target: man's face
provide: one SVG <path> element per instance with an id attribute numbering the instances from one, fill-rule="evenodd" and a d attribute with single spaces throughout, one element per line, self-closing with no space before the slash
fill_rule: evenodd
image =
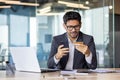
<path id="1" fill-rule="evenodd" d="M 72 38 L 78 38 L 76 37 L 80 34 L 79 33 L 81 27 L 81 23 L 78 22 L 80 21 L 74 20 L 69 20 L 69 22 L 68 20 L 66 24 L 64 24 L 64 26 L 67 32 L 69 37 Z"/>

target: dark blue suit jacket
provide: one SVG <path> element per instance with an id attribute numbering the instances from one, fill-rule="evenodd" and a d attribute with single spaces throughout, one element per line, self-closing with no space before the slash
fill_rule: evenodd
<path id="1" fill-rule="evenodd" d="M 95 44 L 92 36 L 84 34 L 85 33 L 79 32 L 79 36 L 77 40 L 77 42 L 84 42 L 84 44 L 86 44 L 89 48 L 92 54 L 92 60 L 91 64 L 87 63 L 85 59 L 85 55 L 82 54 L 82 53 L 75 49 L 74 53 L 73 68 L 74 69 L 95 69 L 97 66 L 97 62 L 96 53 Z M 63 46 L 69 48 L 68 39 L 67 40 L 67 35 L 65 32 L 64 34 L 57 36 L 53 37 L 51 48 L 51 50 L 48 61 L 48 68 L 54 68 L 65 69 L 65 67 L 67 63 L 69 55 L 69 52 L 68 55 L 62 57 L 58 64 L 57 65 L 54 61 L 54 57 L 57 52 L 58 46 L 62 44 L 65 45 Z"/>

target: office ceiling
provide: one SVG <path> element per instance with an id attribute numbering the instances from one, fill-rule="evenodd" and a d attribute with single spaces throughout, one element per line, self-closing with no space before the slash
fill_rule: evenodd
<path id="1" fill-rule="evenodd" d="M 4 5 L 2 4 L 7 5 L 9 3 L 4 3 L 8 1 L 8 2 L 12 2 L 10 4 L 14 3 L 13 4 L 14 6 L 16 2 L 16 5 L 22 5 L 22 4 L 27 6 L 29 5 L 25 5 L 28 3 L 28 4 L 31 3 L 36 3 L 36 2 L 40 5 L 41 5 L 52 2 L 57 2 L 61 0 L 0 0 L 0 5 Z M 89 1 L 89 4 L 86 5 L 93 6 L 100 6 L 101 4 L 102 2 L 103 4 L 103 0 L 67 0 L 63 0 L 62 1 L 73 2 L 78 2 L 84 4 L 85 4 L 86 1 Z M 105 1 L 111 1 L 109 0 L 104 0 Z M 20 2 L 19 4 L 17 3 Z M 26 4 L 24 4 L 25 2 Z M 13 3 L 13 1 L 14 1 L 14 2 Z"/>
<path id="2" fill-rule="evenodd" d="M 9 6 L 16 5 L 31 6 L 38 6 L 40 9 L 40 7 L 43 8 L 44 6 L 50 4 L 48 3 L 52 3 L 52 7 L 57 9 L 61 8 L 59 9 L 64 8 L 67 6 L 69 8 L 73 8 L 71 7 L 75 8 L 86 9 L 90 9 L 100 7 L 107 5 L 109 5 L 113 3 L 111 2 L 112 0 L 4 0 L 0 0 L 0 7 L 3 6 Z M 60 2 L 60 1 L 64 1 L 65 2 Z M 69 5 L 66 4 L 69 3 Z M 73 4 L 73 6 L 70 5 Z M 104 5 L 103 2 L 103 1 L 104 1 Z M 79 8 L 78 6 L 79 4 Z M 74 7 L 75 6 L 77 7 Z"/>

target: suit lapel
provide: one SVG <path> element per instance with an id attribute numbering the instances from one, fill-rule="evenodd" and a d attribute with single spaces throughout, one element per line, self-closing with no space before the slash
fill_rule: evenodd
<path id="1" fill-rule="evenodd" d="M 65 34 L 67 33 L 63 34 L 63 40 L 62 38 L 61 43 L 63 43 L 65 48 L 69 48 L 68 37 L 67 39 L 67 34 Z M 61 64 L 65 70 L 65 67 L 67 63 L 69 55 L 69 52 L 65 57 L 64 55 L 61 62 L 64 62 Z"/>
<path id="2" fill-rule="evenodd" d="M 79 53 L 75 48 L 74 53 L 74 57 L 73 61 L 74 59 L 73 64 L 73 68 L 77 67 L 79 65 L 75 64 L 78 63 L 79 59 L 78 58 L 79 54 L 78 56 Z M 75 41 L 78 42 L 83 42 L 83 38 L 82 35 L 84 35 L 80 32 L 79 31 L 79 36 L 77 40 Z"/>
<path id="3" fill-rule="evenodd" d="M 75 41 L 78 42 L 83 42 L 83 36 L 82 32 L 79 32 L 79 35 L 77 40 Z"/>

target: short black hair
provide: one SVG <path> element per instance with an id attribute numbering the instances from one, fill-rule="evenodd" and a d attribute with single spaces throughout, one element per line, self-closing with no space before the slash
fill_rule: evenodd
<path id="1" fill-rule="evenodd" d="M 67 11 L 63 17 L 64 24 L 66 24 L 68 20 L 79 20 L 77 21 L 81 22 L 81 15 L 77 12 L 73 11 L 69 11 L 68 13 Z"/>

